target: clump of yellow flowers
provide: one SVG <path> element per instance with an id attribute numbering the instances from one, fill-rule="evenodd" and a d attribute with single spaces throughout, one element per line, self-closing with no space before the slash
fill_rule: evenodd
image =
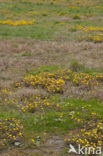
<path id="1" fill-rule="evenodd" d="M 60 75 L 51 73 L 42 73 L 39 75 L 33 76 L 33 75 L 25 77 L 22 83 L 21 84 L 17 82 L 16 85 L 18 87 L 20 87 L 20 85 L 23 85 L 27 87 L 32 86 L 35 88 L 40 87 L 47 89 L 48 92 L 53 93 L 63 93 L 65 89 L 65 80 Z"/>
<path id="2" fill-rule="evenodd" d="M 81 86 L 84 90 L 85 88 L 89 90 L 90 90 L 94 88 L 94 86 L 98 86 L 99 85 L 99 81 L 98 83 L 96 76 L 92 76 L 92 75 L 85 73 L 73 73 L 72 85 L 73 84 L 77 86 Z M 101 76 L 103 77 L 103 73 Z M 100 75 L 97 76 L 98 78 L 99 76 Z"/>
<path id="3" fill-rule="evenodd" d="M 99 31 L 103 32 L 103 27 L 92 27 L 94 26 L 84 27 L 79 25 L 78 28 L 78 30 L 82 30 L 86 32 L 95 31 Z"/>
<path id="4" fill-rule="evenodd" d="M 88 41 L 93 41 L 95 43 L 99 43 L 103 42 L 103 33 L 102 35 L 100 34 L 98 35 L 93 36 L 91 35 L 87 35 L 89 36 L 85 39 Z"/>
<path id="5" fill-rule="evenodd" d="M 20 141 L 20 139 L 23 135 L 23 126 L 20 121 L 20 120 L 15 119 L 13 118 L 11 119 L 7 118 L 1 118 L 0 121 L 0 147 L 5 146 L 9 144 L 15 144 L 15 142 Z"/>
<path id="6" fill-rule="evenodd" d="M 87 121 L 84 126 L 81 130 L 78 131 L 80 132 L 72 135 L 73 134 L 68 134 L 70 135 L 69 138 L 66 138 L 65 141 L 67 145 L 71 144 L 75 146 L 77 146 L 79 143 L 83 148 L 87 146 L 88 147 L 93 147 L 95 149 L 97 147 L 102 147 L 103 145 L 103 122 L 102 120 L 98 120 L 96 119 L 97 115 L 94 111 L 92 114 L 91 112 L 91 117 L 90 121 Z"/>
<path id="7" fill-rule="evenodd" d="M 55 109 L 59 109 L 60 107 L 60 105 L 55 103 L 50 103 L 48 99 L 46 98 L 48 97 L 44 97 L 43 100 L 39 95 L 35 97 L 33 97 L 33 100 L 32 100 L 25 98 L 24 97 L 24 102 L 23 100 L 21 105 L 20 103 L 21 107 L 21 110 L 24 112 L 28 111 L 29 112 L 33 113 L 38 110 L 39 111 L 48 111 L 52 109 L 55 110 Z"/>
<path id="8" fill-rule="evenodd" d="M 84 40 L 88 41 L 93 41 L 95 43 L 99 43 L 103 42 L 103 27 L 92 27 L 94 26 L 84 27 L 79 25 L 77 28 L 79 30 L 81 30 L 85 32 L 89 33 L 89 35 L 85 37 L 80 37 L 80 40 L 86 39 Z M 91 33 L 90 35 L 90 32 L 95 32 L 96 34 L 95 35 Z M 100 34 L 100 32 L 101 32 L 101 33 Z"/>
<path id="9" fill-rule="evenodd" d="M 29 21 L 23 20 L 14 21 L 10 20 L 6 20 L 4 21 L 0 21 L 0 24 L 6 25 L 19 26 L 26 25 L 30 25 L 34 24 L 35 21 L 33 20 Z"/>
<path id="10" fill-rule="evenodd" d="M 28 86 L 33 86 L 35 88 L 39 87 L 40 89 L 40 87 L 45 89 L 50 93 L 62 93 L 66 90 L 66 86 L 68 83 L 66 82 L 70 81 L 72 85 L 81 87 L 82 89 L 86 89 L 90 90 L 94 89 L 94 87 L 99 85 L 102 80 L 103 83 L 103 74 L 101 73 L 100 73 L 93 75 L 86 73 L 78 72 L 80 73 L 74 72 L 73 72 L 70 70 L 65 70 L 63 71 L 59 71 L 55 73 L 47 73 L 45 72 L 35 76 L 33 75 L 28 76 L 23 79 L 22 82 L 16 82 L 15 87 L 20 88 L 21 86 L 30 87 Z"/>

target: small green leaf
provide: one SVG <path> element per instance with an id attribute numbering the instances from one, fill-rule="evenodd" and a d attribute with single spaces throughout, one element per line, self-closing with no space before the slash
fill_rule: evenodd
<path id="1" fill-rule="evenodd" d="M 20 142 L 15 142 L 14 144 L 15 146 L 19 146 L 20 144 Z"/>

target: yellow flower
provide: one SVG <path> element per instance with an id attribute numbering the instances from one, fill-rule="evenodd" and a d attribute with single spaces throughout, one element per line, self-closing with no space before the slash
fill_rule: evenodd
<path id="1" fill-rule="evenodd" d="M 32 142 L 35 143 L 35 140 L 33 139 L 32 138 Z"/>

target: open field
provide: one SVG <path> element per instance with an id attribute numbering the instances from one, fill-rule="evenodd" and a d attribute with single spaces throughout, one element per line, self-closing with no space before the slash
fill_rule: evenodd
<path id="1" fill-rule="evenodd" d="M 22 0 L 0 0 L 0 156 L 67 156 L 69 155 L 74 156 L 74 153 L 69 154 L 68 152 L 70 143 L 76 147 L 80 144 L 84 148 L 85 146 L 92 147 L 95 149 L 100 146 L 103 152 L 103 1 L 101 0 Z M 92 155 L 92 152 L 88 155 Z"/>

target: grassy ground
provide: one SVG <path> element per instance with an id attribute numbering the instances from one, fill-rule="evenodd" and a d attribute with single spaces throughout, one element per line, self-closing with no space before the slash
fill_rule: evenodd
<path id="1" fill-rule="evenodd" d="M 66 1 L 29 0 L 31 1 L 23 0 L 17 0 L 13 1 L 9 0 L 0 0 L 0 156 L 27 156 L 33 156 L 65 156 L 70 155 L 68 152 L 70 143 L 76 146 L 80 144 L 94 147 L 99 146 L 103 148 L 103 49 L 103 22 L 102 17 L 103 11 L 103 2 L 96 0 L 84 0 L 80 1 L 74 0 Z"/>

